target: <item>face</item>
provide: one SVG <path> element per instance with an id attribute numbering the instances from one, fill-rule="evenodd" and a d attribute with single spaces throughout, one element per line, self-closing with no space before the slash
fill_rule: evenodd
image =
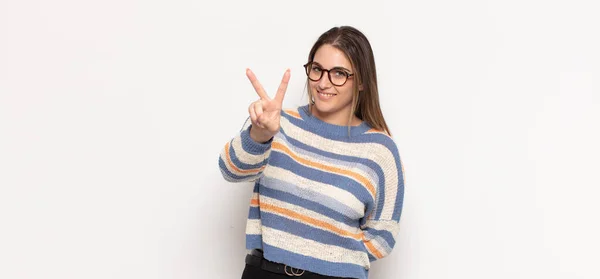
<path id="1" fill-rule="evenodd" d="M 312 113 L 322 120 L 331 124 L 346 125 L 351 112 L 352 102 L 352 98 L 354 91 L 354 80 L 355 76 L 349 76 L 344 84 L 340 86 L 334 85 L 327 76 L 328 72 L 322 70 L 330 70 L 331 80 L 338 84 L 341 76 L 345 73 L 350 74 L 354 74 L 350 61 L 342 51 L 330 45 L 325 44 L 316 51 L 312 65 L 308 67 L 313 71 L 322 72 L 321 80 L 315 81 L 309 80 L 309 90 L 315 102 Z"/>

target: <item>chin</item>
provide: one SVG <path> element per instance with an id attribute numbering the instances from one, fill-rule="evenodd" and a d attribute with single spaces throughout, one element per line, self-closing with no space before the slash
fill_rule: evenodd
<path id="1" fill-rule="evenodd" d="M 328 100 L 323 100 L 316 97 L 313 106 L 315 111 L 322 115 L 329 115 L 338 113 L 345 110 L 351 106 L 351 100 L 345 100 L 343 98 L 339 100 L 338 99 Z M 340 102 L 340 101 L 344 102 L 346 101 L 348 102 L 347 106 Z M 340 93 L 335 98 L 343 97 Z"/>
<path id="2" fill-rule="evenodd" d="M 316 100 L 313 106 L 315 110 L 316 110 L 320 113 L 324 113 L 325 114 L 330 113 L 335 111 L 335 106 L 332 104 L 320 102 L 319 100 Z"/>
<path id="3" fill-rule="evenodd" d="M 346 113 L 342 111 L 346 108 L 342 107 L 336 106 L 336 104 L 323 103 L 319 103 L 319 101 L 317 101 L 314 105 L 314 111 L 316 111 L 319 115 L 324 116 L 331 116 L 336 115 L 340 113 Z"/>

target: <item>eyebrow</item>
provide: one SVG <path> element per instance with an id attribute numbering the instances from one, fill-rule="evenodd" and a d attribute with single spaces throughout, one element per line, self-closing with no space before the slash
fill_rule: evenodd
<path id="1" fill-rule="evenodd" d="M 339 69 L 347 71 L 348 73 L 352 72 L 350 70 L 344 67 L 338 66 L 334 66 L 336 67 L 331 68 L 331 70 L 335 69 Z M 318 65 L 318 66 L 323 67 L 319 62 L 315 61 L 312 62 Z"/>

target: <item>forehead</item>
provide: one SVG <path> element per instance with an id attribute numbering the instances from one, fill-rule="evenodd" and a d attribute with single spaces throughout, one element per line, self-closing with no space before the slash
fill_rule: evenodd
<path id="1" fill-rule="evenodd" d="M 351 63 L 344 53 L 340 50 L 328 44 L 325 44 L 318 48 L 315 54 L 313 61 L 317 62 L 322 66 L 326 68 L 342 67 L 347 69 L 351 69 Z"/>

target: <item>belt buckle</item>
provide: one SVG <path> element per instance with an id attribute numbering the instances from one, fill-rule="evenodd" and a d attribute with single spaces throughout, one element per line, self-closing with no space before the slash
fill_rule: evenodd
<path id="1" fill-rule="evenodd" d="M 294 268 L 286 265 L 284 265 L 284 272 L 289 276 L 294 276 L 298 277 L 303 275 L 305 271 L 298 268 Z M 288 271 L 288 266 L 290 269 L 289 273 Z M 295 269 L 296 271 L 293 270 Z"/>

